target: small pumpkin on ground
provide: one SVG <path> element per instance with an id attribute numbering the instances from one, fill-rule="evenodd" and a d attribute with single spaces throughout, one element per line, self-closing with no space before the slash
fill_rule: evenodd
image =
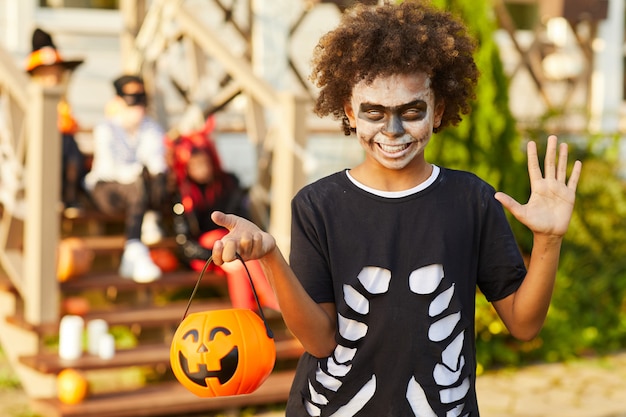
<path id="1" fill-rule="evenodd" d="M 57 375 L 57 391 L 58 399 L 63 403 L 72 405 L 80 403 L 87 397 L 89 385 L 87 380 L 83 373 L 75 369 L 70 368 L 66 368 Z"/>

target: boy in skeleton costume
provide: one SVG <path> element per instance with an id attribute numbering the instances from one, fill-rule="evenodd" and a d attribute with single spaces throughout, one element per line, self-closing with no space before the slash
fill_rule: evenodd
<path id="1" fill-rule="evenodd" d="M 433 132 L 458 123 L 469 108 L 478 74 L 473 58 L 474 44 L 461 23 L 449 14 L 419 1 L 406 1 L 399 5 L 359 6 L 345 13 L 339 27 L 322 38 L 316 49 L 312 78 L 321 89 L 315 111 L 322 116 L 330 114 L 342 120 L 346 134 L 355 133 L 365 152 L 364 161 L 354 168 L 333 174 L 305 187 L 293 198 L 292 238 L 289 265 L 281 255 L 273 237 L 241 218 L 216 211 L 212 220 L 230 229 L 230 233 L 214 245 L 213 256 L 217 264 L 234 260 L 236 251 L 245 259 L 260 259 L 279 301 L 286 323 L 308 351 L 300 360 L 286 412 L 287 416 L 393 416 L 446 417 L 479 415 L 475 391 L 475 366 L 474 319 L 476 285 L 490 300 L 512 335 L 525 341 L 539 333 L 547 313 L 558 264 L 561 241 L 569 225 L 582 164 L 577 160 L 567 181 L 567 146 L 549 137 L 544 174 L 539 168 L 536 145 L 531 142 L 527 148 L 532 194 L 524 206 L 469 173 L 434 166 L 425 160 L 424 152 Z M 505 207 L 534 233 L 534 245 L 527 271 L 501 206 Z"/>

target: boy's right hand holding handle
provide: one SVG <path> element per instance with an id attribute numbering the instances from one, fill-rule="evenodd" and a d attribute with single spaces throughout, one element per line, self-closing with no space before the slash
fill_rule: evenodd
<path id="1" fill-rule="evenodd" d="M 245 261 L 262 258 L 277 249 L 276 242 L 273 236 L 262 230 L 255 224 L 239 216 L 224 213 L 219 211 L 212 212 L 211 219 L 218 225 L 224 227 L 229 230 L 228 234 L 220 240 L 215 242 L 212 250 L 213 262 L 218 265 L 235 260 L 237 252 Z"/>
<path id="2" fill-rule="evenodd" d="M 244 261 L 260 259 L 264 272 L 276 294 L 285 323 L 310 354 L 319 358 L 329 356 L 336 347 L 335 335 L 337 326 L 337 315 L 334 303 L 325 303 L 317 304 L 307 293 L 296 277 L 277 246 L 274 237 L 263 231 L 255 224 L 239 216 L 216 211 L 211 214 L 211 219 L 218 225 L 228 229 L 229 233 L 220 240 L 215 241 L 212 252 L 213 260 L 217 266 L 235 260 L 237 252 Z"/>

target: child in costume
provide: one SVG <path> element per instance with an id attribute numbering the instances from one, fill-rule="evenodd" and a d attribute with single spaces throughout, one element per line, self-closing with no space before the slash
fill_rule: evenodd
<path id="1" fill-rule="evenodd" d="M 161 126 L 147 114 L 147 96 L 143 79 L 135 75 L 122 75 L 114 80 L 113 85 L 116 95 L 107 108 L 107 119 L 94 127 L 94 154 L 92 168 L 85 178 L 86 187 L 98 209 L 108 214 L 125 213 L 125 234 L 126 240 L 119 270 L 120 276 L 140 282 L 151 282 L 161 277 L 162 272 L 151 258 L 147 245 L 156 242 L 162 237 L 156 214 L 166 205 L 166 182 L 167 166 L 165 158 L 164 132 Z"/>
<path id="2" fill-rule="evenodd" d="M 71 106 L 64 95 L 57 106 L 58 114 L 58 126 L 62 141 L 62 201 L 64 206 L 65 214 L 70 217 L 78 215 L 82 207 L 79 201 L 79 194 L 82 188 L 82 182 L 86 172 L 85 157 L 79 148 L 75 138 L 79 126 L 72 114 Z M 70 75 L 75 68 L 82 64 L 84 60 L 63 60 L 52 39 L 51 35 L 37 27 L 32 34 L 32 51 L 27 58 L 26 70 L 34 81 L 48 87 L 66 85 Z"/>
<path id="3" fill-rule="evenodd" d="M 332 115 L 341 120 L 346 134 L 354 134 L 365 152 L 364 162 L 305 186 L 292 200 L 292 234 L 289 264 L 283 257 L 272 236 L 244 219 L 224 212 L 214 212 L 211 219 L 231 232 L 213 245 L 213 256 L 217 264 L 234 261 L 237 253 L 245 259 L 259 259 L 275 291 L 286 324 L 307 350 L 299 362 L 286 410 L 286 416 L 417 416 L 422 417 L 479 416 L 476 394 L 475 301 L 477 286 L 492 304 L 510 333 L 523 341 L 536 337 L 546 318 L 557 271 L 561 243 L 570 223 L 581 166 L 577 160 L 567 180 L 567 145 L 550 136 L 542 174 L 534 141 L 527 148 L 531 193 L 527 204 L 522 205 L 470 173 L 436 166 L 426 160 L 424 152 L 434 132 L 458 123 L 469 110 L 479 72 L 473 58 L 475 43 L 459 19 L 421 0 L 408 0 L 371 7 L 359 5 L 345 12 L 338 27 L 321 38 L 314 53 L 312 79 L 320 89 L 315 109 L 318 116 Z M 502 206 L 533 232 L 533 250 L 526 268 Z"/>
<path id="4" fill-rule="evenodd" d="M 169 142 L 168 152 L 171 170 L 175 176 L 177 200 L 173 206 L 174 218 L 174 229 L 181 259 L 192 269 L 200 271 L 211 254 L 213 243 L 226 235 L 227 230 L 215 224 L 211 219 L 211 213 L 216 210 L 222 210 L 249 219 L 249 204 L 247 192 L 240 185 L 236 176 L 223 170 L 219 155 L 210 134 L 214 127 L 213 118 L 209 118 L 202 130 L 177 137 Z M 231 301 L 234 307 L 256 310 L 257 308 L 246 270 L 239 261 L 216 268 L 218 273 L 225 273 Z M 279 311 L 275 296 L 257 260 L 252 260 L 247 263 L 261 306 Z"/>

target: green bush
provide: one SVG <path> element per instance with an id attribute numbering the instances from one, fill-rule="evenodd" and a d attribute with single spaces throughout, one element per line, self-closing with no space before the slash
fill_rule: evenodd
<path id="1" fill-rule="evenodd" d="M 589 135 L 581 138 L 560 137 L 571 144 L 572 155 L 583 161 L 583 169 L 578 188 L 574 214 L 562 247 L 556 286 L 547 320 L 541 333 L 535 340 L 525 343 L 515 341 L 505 331 L 495 332 L 497 317 L 483 297 L 477 298 L 477 341 L 479 353 L 479 362 L 485 367 L 523 364 L 536 361 L 560 361 L 591 354 L 595 355 L 613 353 L 626 347 L 626 248 L 626 183 L 618 175 L 617 147 L 619 138 L 600 138 Z"/>

